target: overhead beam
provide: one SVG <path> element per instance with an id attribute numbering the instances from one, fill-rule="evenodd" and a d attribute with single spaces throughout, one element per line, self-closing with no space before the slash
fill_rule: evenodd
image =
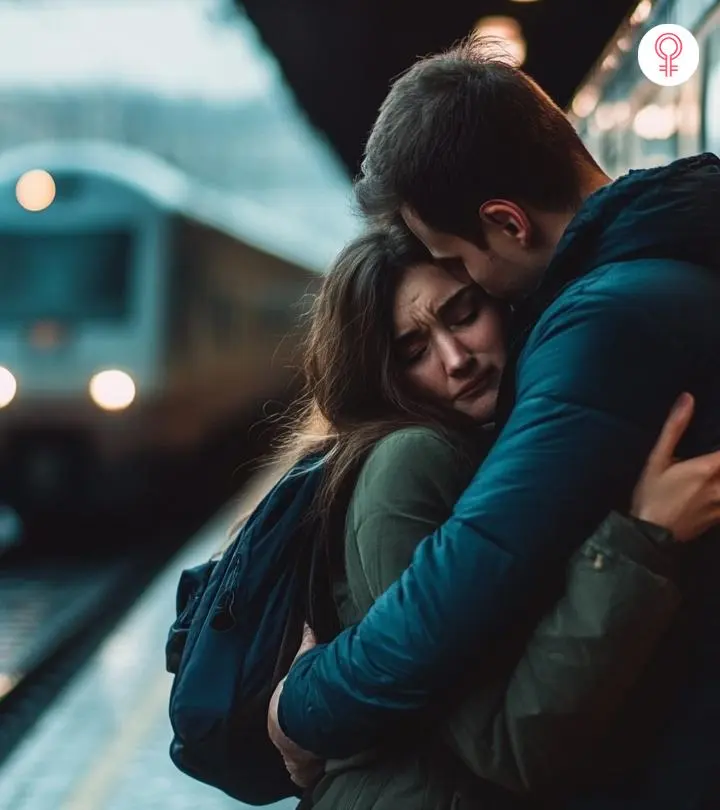
<path id="1" fill-rule="evenodd" d="M 485 14 L 512 14 L 520 20 L 529 46 L 525 68 L 563 107 L 568 105 L 573 94 L 606 43 L 634 3 L 627 0 L 604 0 L 594 3 L 571 0 L 541 0 L 535 3 L 514 3 L 507 0 L 447 0 L 441 3 L 426 4 L 404 0 L 347 0 L 343 3 L 321 0 L 238 0 L 258 29 L 266 44 L 275 54 L 291 86 L 313 124 L 326 133 L 352 174 L 357 171 L 364 141 L 392 79 L 420 56 L 443 49 L 469 33 L 479 17 Z"/>

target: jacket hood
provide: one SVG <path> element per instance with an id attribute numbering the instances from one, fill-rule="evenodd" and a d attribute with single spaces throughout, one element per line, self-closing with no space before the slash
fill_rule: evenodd
<path id="1" fill-rule="evenodd" d="M 688 261 L 707 266 L 720 265 L 720 158 L 708 153 L 675 161 L 663 167 L 633 171 L 593 193 L 585 202 L 568 227 L 549 266 L 541 288 L 549 286 L 556 291 L 570 280 L 604 264 L 652 257 Z"/>

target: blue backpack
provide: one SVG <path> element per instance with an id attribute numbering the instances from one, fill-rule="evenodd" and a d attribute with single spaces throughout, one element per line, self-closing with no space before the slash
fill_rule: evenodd
<path id="1" fill-rule="evenodd" d="M 166 648 L 166 667 L 175 676 L 170 697 L 169 712 L 174 735 L 170 750 L 171 759 L 181 771 L 251 805 L 269 804 L 286 797 L 300 795 L 300 789 L 290 780 L 280 756 L 267 735 L 267 713 L 270 697 L 287 672 L 299 646 L 306 620 L 321 641 L 334 637 L 340 628 L 332 594 L 329 558 L 320 547 L 319 517 L 310 517 L 310 507 L 323 475 L 322 459 L 315 454 L 299 462 L 276 484 L 242 527 L 221 558 L 182 572 L 177 593 L 177 618 L 171 628 Z"/>

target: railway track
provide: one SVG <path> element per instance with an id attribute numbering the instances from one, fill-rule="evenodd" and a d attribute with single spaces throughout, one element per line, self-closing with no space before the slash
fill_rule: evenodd
<path id="1" fill-rule="evenodd" d="M 15 555 L 6 555 L 0 562 L 0 765 L 4 762 L 63 688 L 89 658 L 163 565 L 168 555 L 153 547 L 150 551 L 136 549 L 131 556 L 79 561 L 45 557 L 32 559 L 27 552 Z"/>

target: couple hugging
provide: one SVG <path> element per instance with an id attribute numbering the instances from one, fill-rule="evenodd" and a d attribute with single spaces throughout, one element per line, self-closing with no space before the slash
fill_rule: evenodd
<path id="1" fill-rule="evenodd" d="M 708 153 L 611 180 L 593 160 L 561 109 L 526 75 L 474 41 L 418 62 L 393 84 L 371 133 L 355 191 L 368 228 L 339 254 L 315 303 L 305 355 L 306 390 L 286 450 L 291 462 L 321 451 L 325 473 L 313 507 L 324 519 L 327 554 L 336 561 L 332 586 L 342 632 L 320 645 L 309 628 L 297 656 L 270 703 L 268 730 L 296 784 L 306 789 L 300 806 L 326 810 L 451 810 L 529 807 L 588 810 L 703 810 L 720 806 L 720 548 L 712 530 L 720 514 L 720 388 L 720 160 Z"/>

